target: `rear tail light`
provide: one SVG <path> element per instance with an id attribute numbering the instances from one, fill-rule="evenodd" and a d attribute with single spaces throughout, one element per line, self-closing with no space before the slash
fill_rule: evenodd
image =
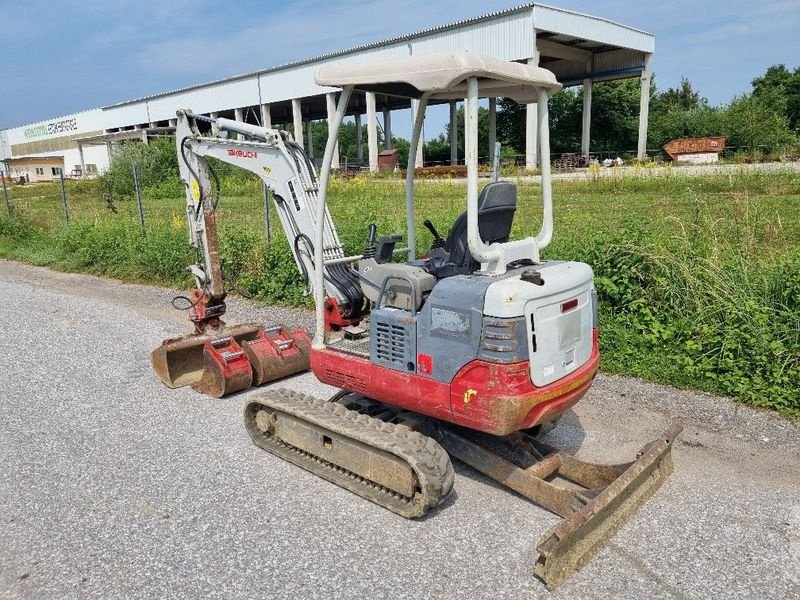
<path id="1" fill-rule="evenodd" d="M 563 313 L 573 309 L 578 306 L 578 298 L 574 298 L 561 304 L 561 312 Z"/>

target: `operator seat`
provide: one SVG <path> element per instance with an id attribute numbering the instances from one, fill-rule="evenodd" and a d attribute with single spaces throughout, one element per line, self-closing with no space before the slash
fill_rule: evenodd
<path id="1" fill-rule="evenodd" d="M 478 221 L 480 237 L 485 244 L 508 242 L 510 234 L 517 201 L 517 188 L 513 182 L 498 181 L 487 184 L 482 190 L 478 200 Z M 480 265 L 472 256 L 469 251 L 467 239 L 467 212 L 463 212 L 455 221 L 446 239 L 444 248 L 449 254 L 449 259 L 443 264 L 434 267 L 435 274 L 438 279 L 458 274 L 469 274 L 478 270 Z"/>

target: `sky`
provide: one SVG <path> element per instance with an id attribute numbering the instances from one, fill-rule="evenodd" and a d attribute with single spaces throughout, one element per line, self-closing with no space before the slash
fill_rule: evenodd
<path id="1" fill-rule="evenodd" d="M 164 91 L 265 68 L 519 5 L 521 1 L 461 0 L 457 2 L 429 0 L 229 0 L 223 3 L 207 0 L 83 0 L 79 3 L 37 0 L 0 0 L 0 91 L 0 128 L 7 128 Z M 614 20 L 656 34 L 656 47 L 653 64 L 658 89 L 677 86 L 684 75 L 713 104 L 725 103 L 734 96 L 750 90 L 750 81 L 772 64 L 783 63 L 792 68 L 800 66 L 800 0 L 672 0 L 664 2 L 644 2 L 640 0 L 551 0 L 548 4 Z M 435 107 L 426 122 L 426 137 L 435 136 L 444 126 L 446 107 Z M 399 116 L 392 121 L 396 134 L 408 136 Z"/>

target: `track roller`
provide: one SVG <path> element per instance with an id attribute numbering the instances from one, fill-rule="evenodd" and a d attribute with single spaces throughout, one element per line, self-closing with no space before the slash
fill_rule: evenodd
<path id="1" fill-rule="evenodd" d="M 257 446 L 406 518 L 420 517 L 443 501 L 452 490 L 454 475 L 452 465 L 447 454 L 436 441 L 404 425 L 385 421 L 351 410 L 336 402 L 328 402 L 299 393 L 281 389 L 261 393 L 246 406 L 244 414 L 245 427 Z"/>

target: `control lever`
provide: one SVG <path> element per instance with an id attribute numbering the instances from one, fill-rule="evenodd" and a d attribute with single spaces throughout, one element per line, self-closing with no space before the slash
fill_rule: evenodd
<path id="1" fill-rule="evenodd" d="M 440 235 L 433 224 L 428 218 L 423 223 L 426 228 L 430 231 L 434 238 L 432 245 L 432 249 L 440 248 L 444 247 L 445 241 Z"/>
<path id="2" fill-rule="evenodd" d="M 377 228 L 374 223 L 369 225 L 368 231 L 368 235 L 366 245 L 363 254 L 364 258 L 373 258 L 376 252 L 375 243 L 376 236 L 377 232 Z"/>

